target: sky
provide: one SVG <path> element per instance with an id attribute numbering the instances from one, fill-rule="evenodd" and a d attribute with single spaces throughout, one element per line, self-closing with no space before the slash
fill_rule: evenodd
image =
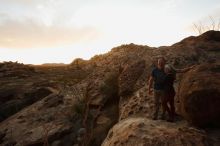
<path id="1" fill-rule="evenodd" d="M 58 63 L 70 63 L 76 58 L 88 59 L 97 54 L 101 54 L 109 51 L 114 47 L 124 44 L 135 43 L 135 44 L 146 45 L 154 47 L 171 45 L 181 40 L 186 37 L 193 35 L 198 35 L 193 28 L 193 24 L 198 24 L 203 23 L 209 25 L 210 21 L 209 16 L 211 16 L 216 22 L 220 21 L 220 4 L 219 0 L 0 0 L 0 62 L 5 61 L 16 61 L 27 64 Z"/>

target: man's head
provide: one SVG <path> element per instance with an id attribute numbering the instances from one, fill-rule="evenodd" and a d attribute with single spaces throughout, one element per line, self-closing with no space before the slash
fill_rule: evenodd
<path id="1" fill-rule="evenodd" d="M 162 57 L 158 59 L 157 66 L 159 69 L 164 69 L 164 67 L 166 63 L 166 61 L 164 57 Z"/>

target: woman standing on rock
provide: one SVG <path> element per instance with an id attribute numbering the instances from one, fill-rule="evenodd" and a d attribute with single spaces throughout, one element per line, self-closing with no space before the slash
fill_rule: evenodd
<path id="1" fill-rule="evenodd" d="M 165 112 L 167 111 L 169 115 L 169 117 L 168 121 L 172 122 L 174 119 L 175 112 L 174 99 L 176 92 L 175 94 L 175 90 L 173 86 L 174 82 L 176 78 L 175 72 L 169 65 L 165 65 L 164 72 L 165 70 L 166 75 L 164 83 L 164 97 L 162 99 L 162 104 L 163 112 L 162 116 L 164 120 L 165 116 Z M 170 109 L 167 104 L 169 103 Z"/>
<path id="2" fill-rule="evenodd" d="M 176 113 L 175 114 L 175 109 L 174 98 L 176 94 L 174 87 L 174 82 L 176 78 L 176 73 L 182 73 L 186 72 L 195 66 L 192 66 L 188 68 L 180 69 L 176 69 L 170 65 L 165 65 L 164 72 L 165 70 L 166 76 L 164 82 L 164 95 L 162 99 L 162 104 L 163 112 L 162 116 L 164 120 L 165 116 L 165 112 L 167 111 L 169 115 L 169 119 L 166 121 L 172 122 L 174 121 L 174 117 Z M 169 109 L 168 105 L 168 102 L 170 107 Z"/>

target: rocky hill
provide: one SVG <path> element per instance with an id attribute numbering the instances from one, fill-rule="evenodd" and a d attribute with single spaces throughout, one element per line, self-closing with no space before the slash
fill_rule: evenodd
<path id="1" fill-rule="evenodd" d="M 8 63 L 14 65 L 9 65 L 6 63 L 0 63 L 0 145 L 7 146 L 72 146 L 76 145 L 107 146 L 112 146 L 116 145 L 120 146 L 139 145 L 160 146 L 164 145 L 175 146 L 197 145 L 206 146 L 216 146 L 220 145 L 220 113 L 219 109 L 220 103 L 220 31 L 209 31 L 197 37 L 189 37 L 171 46 L 164 46 L 157 48 L 132 44 L 124 45 L 114 48 L 109 52 L 105 54 L 95 56 L 89 60 L 75 59 L 70 65 L 53 66 L 49 65 L 43 66 L 29 66 L 12 63 Z M 170 64 L 172 64 L 177 68 L 181 68 L 196 65 L 194 68 L 186 73 L 178 74 L 175 86 L 177 93 L 175 98 L 178 116 L 172 124 L 164 120 L 159 120 L 155 121 L 151 120 L 151 116 L 153 109 L 153 97 L 147 94 L 147 81 L 151 71 L 158 57 L 164 56 Z"/>
<path id="2" fill-rule="evenodd" d="M 23 63 L 13 62 L 2 62 L 4 63 L 0 63 L 0 77 L 16 77 L 14 76 L 20 77 L 24 77 L 32 75 L 32 74 L 36 72 L 35 71 L 34 67 L 22 64 Z"/>

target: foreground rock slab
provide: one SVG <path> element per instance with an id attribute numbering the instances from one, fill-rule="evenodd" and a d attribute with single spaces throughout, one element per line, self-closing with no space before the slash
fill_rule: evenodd
<path id="1" fill-rule="evenodd" d="M 154 121 L 144 118 L 138 118 L 132 117 L 134 118 L 128 118 L 124 120 L 123 120 L 114 126 L 109 132 L 107 137 L 101 146 L 157 146 L 190 146 L 194 145 L 203 146 L 212 146 L 212 144 L 205 132 L 194 128 L 189 127 L 188 128 L 184 122 L 176 123 L 170 123 L 162 121 Z"/>

